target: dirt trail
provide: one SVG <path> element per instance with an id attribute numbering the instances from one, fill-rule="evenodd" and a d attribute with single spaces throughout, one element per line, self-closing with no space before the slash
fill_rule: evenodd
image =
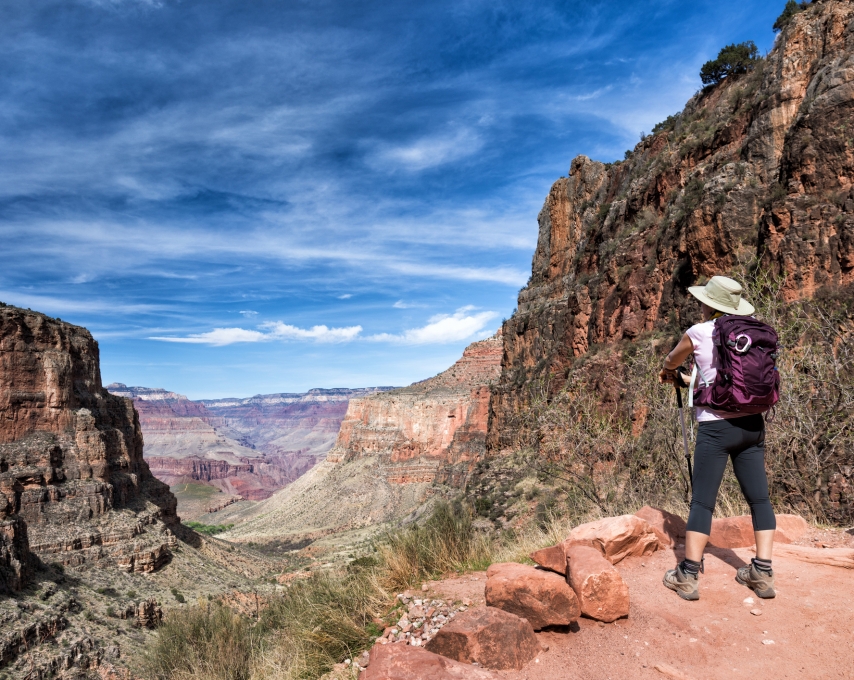
<path id="1" fill-rule="evenodd" d="M 701 576 L 701 600 L 687 603 L 661 585 L 662 573 L 676 564 L 678 554 L 666 549 L 644 558 L 627 558 L 616 566 L 631 589 L 630 617 L 607 625 L 583 618 L 568 630 L 543 631 L 537 635 L 549 649 L 520 671 L 498 671 L 505 678 L 532 680 L 583 679 L 598 680 L 639 678 L 689 680 L 816 678 L 854 678 L 854 570 L 810 564 L 779 556 L 774 557 L 777 599 L 761 600 L 734 580 L 736 568 L 747 563 L 753 554 L 749 549 L 727 550 L 710 549 L 706 556 L 705 574 Z M 482 605 L 486 574 L 477 573 L 430 584 L 432 593 L 456 599 L 471 598 L 476 605 Z M 752 605 L 743 601 L 752 596 Z"/>

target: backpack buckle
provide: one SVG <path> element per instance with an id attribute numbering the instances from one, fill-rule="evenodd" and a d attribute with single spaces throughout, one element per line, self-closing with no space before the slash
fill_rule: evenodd
<path id="1" fill-rule="evenodd" d="M 738 353 L 743 354 L 747 352 L 752 344 L 752 339 L 745 334 L 740 334 L 735 338 L 735 342 L 731 345 L 734 351 Z M 739 343 L 743 341 L 745 342 L 741 347 Z"/>

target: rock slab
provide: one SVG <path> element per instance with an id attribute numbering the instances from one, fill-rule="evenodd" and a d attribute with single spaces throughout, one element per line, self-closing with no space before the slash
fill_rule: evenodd
<path id="1" fill-rule="evenodd" d="M 444 626 L 426 646 L 427 650 L 464 663 L 477 663 L 486 668 L 498 670 L 519 669 L 536 657 L 541 648 L 530 623 L 525 619 L 496 607 L 488 606 L 484 608 L 471 609 L 459 615 L 450 623 Z"/>
<path id="2" fill-rule="evenodd" d="M 593 547 L 575 544 L 567 547 L 567 580 L 577 596 L 582 614 L 587 617 L 604 622 L 612 622 L 629 614 L 629 590 L 619 573 L 601 553 Z"/>
<path id="3" fill-rule="evenodd" d="M 612 564 L 616 564 L 628 556 L 643 556 L 651 554 L 659 548 L 659 539 L 652 527 L 643 519 L 634 515 L 624 515 L 616 517 L 611 517 L 580 525 L 574 528 L 563 545 L 565 550 L 572 544 L 588 545 L 597 549 Z"/>
<path id="4" fill-rule="evenodd" d="M 487 581 L 485 589 L 486 604 L 490 607 L 495 607 L 528 620 L 535 631 L 549 626 L 560 625 L 565 626 L 578 619 L 582 611 L 576 594 L 563 577 L 555 573 L 516 563 L 499 563 L 490 566 L 487 572 Z"/>
<path id="5" fill-rule="evenodd" d="M 726 518 L 717 518 L 713 520 L 709 543 L 717 547 L 729 549 L 750 547 L 755 544 L 755 539 L 751 515 L 746 515 Z M 796 540 L 786 529 L 791 530 L 793 534 L 799 538 L 805 533 L 808 527 L 805 520 L 795 515 L 777 515 L 778 528 L 775 533 L 774 542 L 786 544 Z"/>
<path id="6" fill-rule="evenodd" d="M 645 506 L 635 513 L 635 515 L 646 521 L 655 533 L 662 547 L 673 547 L 680 542 L 680 539 L 684 540 L 686 532 L 686 521 L 677 515 L 658 508 L 654 508 L 650 506 Z"/>
<path id="7" fill-rule="evenodd" d="M 499 680 L 501 676 L 488 670 L 465 664 L 431 652 L 425 649 L 404 644 L 375 645 L 370 654 L 368 667 L 361 676 L 362 680 Z"/>

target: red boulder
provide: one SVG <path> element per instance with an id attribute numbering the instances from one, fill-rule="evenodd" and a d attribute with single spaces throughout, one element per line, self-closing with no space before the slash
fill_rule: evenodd
<path id="1" fill-rule="evenodd" d="M 500 563 L 489 566 L 485 591 L 486 604 L 527 619 L 535 630 L 554 625 L 568 625 L 579 617 L 581 612 L 577 597 L 564 578 L 555 573 L 516 563 Z"/>
<path id="2" fill-rule="evenodd" d="M 426 646 L 427 650 L 464 663 L 477 663 L 484 667 L 494 669 L 520 669 L 537 655 L 541 648 L 530 623 L 523 618 L 494 607 L 487 607 L 469 610 L 456 616 L 452 621 L 444 626 Z"/>
<path id="3" fill-rule="evenodd" d="M 583 615 L 599 621 L 610 622 L 629 614 L 629 590 L 619 573 L 599 551 L 589 546 L 579 545 L 572 545 L 567 548 L 567 580 L 578 598 Z"/>
<path id="4" fill-rule="evenodd" d="M 456 661 L 420 648 L 401 643 L 375 645 L 370 654 L 368 667 L 361 676 L 361 680 L 412 680 L 416 679 L 433 680 L 500 680 L 500 676 L 490 671 Z"/>
<path id="5" fill-rule="evenodd" d="M 569 545 L 575 544 L 588 545 L 599 550 L 611 564 L 616 564 L 626 557 L 648 555 L 659 549 L 659 540 L 652 527 L 644 520 L 634 515 L 624 515 L 616 517 L 611 517 L 580 525 L 573 529 L 564 544 L 565 552 Z"/>
<path id="6" fill-rule="evenodd" d="M 634 514 L 646 521 L 654 531 L 662 547 L 672 547 L 680 542 L 684 542 L 686 530 L 686 521 L 677 515 L 660 509 L 649 506 L 645 506 Z"/>

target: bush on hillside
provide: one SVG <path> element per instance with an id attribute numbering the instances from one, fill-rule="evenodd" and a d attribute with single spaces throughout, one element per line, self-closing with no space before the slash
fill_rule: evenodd
<path id="1" fill-rule="evenodd" d="M 751 41 L 727 45 L 722 49 L 716 59 L 706 62 L 702 67 L 700 73 L 702 82 L 707 85 L 718 83 L 728 76 L 736 76 L 749 72 L 759 59 L 757 46 Z"/>
<path id="2" fill-rule="evenodd" d="M 648 503 L 686 514 L 689 486 L 673 389 L 659 386 L 657 376 L 663 356 L 677 339 L 651 336 L 626 347 L 614 359 L 622 362 L 622 371 L 610 369 L 596 381 L 580 361 L 569 370 L 564 390 L 551 397 L 544 388 L 532 395 L 531 406 L 523 421 L 520 444 L 528 450 L 529 466 L 567 485 L 563 511 L 577 518 L 588 514 L 615 515 L 633 511 Z M 847 481 L 843 471 L 854 468 L 854 304 L 851 289 L 819 295 L 807 301 L 785 302 L 780 281 L 764 273 L 745 271 L 734 273 L 746 286 L 748 299 L 757 307 L 757 316 L 776 328 L 784 349 L 777 364 L 782 378 L 781 400 L 769 416 L 766 444 L 766 462 L 772 503 L 777 511 L 793 511 L 822 522 L 849 525 L 854 521 L 854 505 L 846 500 Z M 749 513 L 732 471 L 728 471 L 717 503 L 724 515 Z M 602 394 L 623 392 L 622 400 L 602 404 Z"/>
<path id="3" fill-rule="evenodd" d="M 778 32 L 784 29 L 795 15 L 803 11 L 808 7 L 810 3 L 806 1 L 798 2 L 794 0 L 788 0 L 781 15 L 778 17 L 773 25 L 773 31 Z"/>
<path id="4" fill-rule="evenodd" d="M 283 592 L 273 597 L 256 622 L 215 603 L 170 610 L 144 660 L 144 676 L 149 680 L 277 680 L 316 679 L 346 658 L 352 658 L 368 647 L 382 631 L 373 621 L 392 610 L 394 593 L 421 580 L 454 571 L 488 566 L 491 555 L 491 544 L 472 527 L 473 512 L 464 502 L 438 503 L 424 521 L 387 534 L 377 544 L 375 553 L 357 560 L 346 569 L 331 569 L 314 572 L 309 578 L 292 581 Z"/>

